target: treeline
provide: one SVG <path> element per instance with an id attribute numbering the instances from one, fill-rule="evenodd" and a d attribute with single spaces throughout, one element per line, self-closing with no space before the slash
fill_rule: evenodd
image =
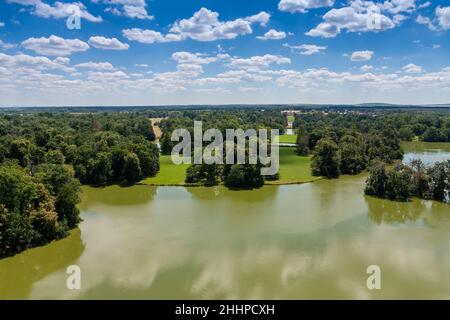
<path id="1" fill-rule="evenodd" d="M 323 124 L 342 129 L 347 128 L 354 129 L 362 133 L 368 133 L 374 129 L 381 129 L 385 127 L 393 128 L 397 132 L 400 139 L 404 141 L 411 141 L 415 139 L 428 142 L 450 142 L 450 112 L 424 111 L 420 111 L 400 112 L 398 111 L 366 113 L 329 113 L 325 114 L 322 112 L 313 111 L 303 113 L 294 120 L 294 127 L 298 128 L 311 123 L 316 123 Z"/>
<path id="2" fill-rule="evenodd" d="M 161 140 L 161 153 L 166 155 L 170 154 L 175 143 L 171 141 L 171 136 L 174 129 L 181 128 L 186 128 L 190 133 L 193 138 L 193 129 L 194 121 L 202 121 L 204 131 L 211 128 L 220 130 L 225 137 L 225 129 L 243 129 L 244 131 L 248 129 L 278 129 L 281 135 L 284 133 L 287 122 L 286 117 L 278 110 L 268 110 L 264 111 L 258 110 L 242 110 L 225 110 L 203 111 L 187 111 L 171 112 L 168 118 L 161 121 L 160 125 L 163 133 Z"/>
<path id="3" fill-rule="evenodd" d="M 339 114 L 324 114 L 320 112 L 313 112 L 297 116 L 295 120 L 297 131 L 297 153 L 302 156 L 312 155 L 311 167 L 313 175 L 331 178 L 337 178 L 341 174 L 358 174 L 367 168 L 371 162 L 379 160 L 390 163 L 403 157 L 403 152 L 400 145 L 400 137 L 395 127 L 373 115 Z"/>
<path id="4" fill-rule="evenodd" d="M 413 160 L 410 165 L 406 165 L 399 162 L 395 163 L 394 166 L 387 166 L 382 162 L 374 164 L 370 169 L 370 175 L 366 181 L 365 194 L 387 199 L 401 201 L 407 201 L 413 197 L 444 202 L 450 201 L 449 195 L 450 189 L 450 160 L 438 163 L 428 168 L 419 160 Z"/>
<path id="5" fill-rule="evenodd" d="M 147 113 L 107 113 L 85 114 L 55 113 L 33 113 L 29 114 L 0 115 L 0 256 L 10 255 L 32 247 L 41 245 L 63 236 L 79 222 L 77 203 L 80 184 L 101 185 L 112 183 L 133 184 L 144 177 L 155 175 L 159 169 L 159 150 L 153 142 L 155 138 Z"/>

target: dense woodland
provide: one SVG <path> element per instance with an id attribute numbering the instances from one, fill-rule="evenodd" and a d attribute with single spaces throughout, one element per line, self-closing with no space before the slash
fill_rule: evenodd
<path id="1" fill-rule="evenodd" d="M 164 118 L 160 124 L 163 134 L 160 142 L 161 154 L 170 154 L 174 143 L 170 139 L 172 131 L 177 128 L 186 128 L 192 132 L 194 120 L 203 121 L 203 129 L 216 128 L 223 132 L 227 129 L 279 129 L 282 134 L 287 126 L 287 119 L 280 108 L 271 108 L 264 110 L 248 108 L 201 110 L 187 109 L 149 110 L 140 108 L 135 110 L 100 111 L 71 113 L 67 110 L 55 112 L 24 111 L 14 112 L 10 110 L 0 113 L 0 257 L 9 256 L 29 248 L 41 245 L 65 236 L 80 220 L 77 206 L 81 184 L 100 186 L 115 183 L 125 185 L 131 185 L 146 177 L 157 175 L 159 168 L 159 152 L 149 118 Z M 366 189 L 367 194 L 403 201 L 413 196 L 444 201 L 448 196 L 450 163 L 441 163 L 429 169 L 417 163 L 410 167 L 395 162 L 404 156 L 400 146 L 400 140 L 450 141 L 450 117 L 448 113 L 383 111 L 371 112 L 330 112 L 307 110 L 295 116 L 294 127 L 298 131 L 297 144 L 298 156 L 311 156 L 312 170 L 313 175 L 336 178 L 341 174 L 356 174 L 367 169 L 371 172 Z M 192 165 L 186 171 L 186 183 L 213 185 L 221 183 L 236 189 L 257 188 L 263 185 L 265 179 L 276 180 L 278 176 L 262 177 L 260 173 L 261 164 L 252 165 Z"/>
<path id="2" fill-rule="evenodd" d="M 90 114 L 46 113 L 16 114 L 0 115 L 0 257 L 11 255 L 31 247 L 37 246 L 62 237 L 79 222 L 79 212 L 76 206 L 81 183 L 99 186 L 112 183 L 133 184 L 144 177 L 155 175 L 159 169 L 159 152 L 157 146 L 152 142 L 155 138 L 147 113 L 102 113 Z"/>

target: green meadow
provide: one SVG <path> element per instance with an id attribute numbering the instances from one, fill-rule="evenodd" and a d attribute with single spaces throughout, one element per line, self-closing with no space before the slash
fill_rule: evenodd
<path id="1" fill-rule="evenodd" d="M 297 135 L 280 135 L 279 138 L 279 142 L 282 143 L 290 143 L 294 144 L 296 143 Z"/>
<path id="2" fill-rule="evenodd" d="M 272 185 L 289 184 L 302 183 L 314 181 L 321 178 L 311 176 L 310 161 L 310 157 L 300 157 L 295 154 L 295 148 L 284 147 L 280 147 L 280 179 L 276 181 L 267 181 L 266 184 Z M 178 165 L 173 164 L 170 155 L 162 155 L 160 158 L 160 170 L 157 176 L 147 178 L 141 181 L 141 184 L 152 185 L 186 185 L 184 181 L 185 179 L 186 169 L 190 166 L 186 164 Z"/>

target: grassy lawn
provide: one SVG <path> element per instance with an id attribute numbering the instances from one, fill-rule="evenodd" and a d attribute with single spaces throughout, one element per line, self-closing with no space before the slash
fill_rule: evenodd
<path id="1" fill-rule="evenodd" d="M 266 184 L 278 185 L 283 184 L 291 184 L 308 182 L 313 181 L 320 179 L 320 177 L 315 177 L 311 175 L 310 163 L 311 163 L 310 157 L 303 157 L 297 156 L 295 152 L 295 148 L 284 147 L 280 147 L 280 176 L 279 180 L 275 181 L 267 181 Z"/>
<path id="2" fill-rule="evenodd" d="M 152 177 L 144 179 L 141 183 L 151 185 L 183 185 L 185 179 L 186 169 L 190 166 L 186 164 L 176 165 L 172 162 L 170 155 L 160 155 L 160 171 L 156 177 Z"/>
<path id="3" fill-rule="evenodd" d="M 289 122 L 294 122 L 295 118 L 296 117 L 289 115 L 291 116 L 287 116 L 288 123 Z"/>
<path id="4" fill-rule="evenodd" d="M 296 143 L 297 136 L 295 135 L 280 135 L 279 138 L 279 142 L 282 143 Z"/>
<path id="5" fill-rule="evenodd" d="M 295 154 L 295 148 L 284 147 L 280 147 L 280 179 L 276 181 L 267 181 L 266 184 L 274 185 L 302 183 L 316 180 L 319 178 L 311 176 L 310 163 L 310 157 L 300 157 Z M 153 185 L 186 185 L 184 184 L 186 170 L 189 165 L 184 164 L 180 165 L 176 165 L 172 163 L 170 156 L 162 155 L 160 158 L 160 171 L 156 177 L 147 178 L 141 181 L 142 184 Z"/>

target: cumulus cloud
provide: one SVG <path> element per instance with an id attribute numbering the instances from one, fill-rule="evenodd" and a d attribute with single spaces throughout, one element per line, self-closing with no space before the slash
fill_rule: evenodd
<path id="1" fill-rule="evenodd" d="M 183 51 L 181 52 L 176 52 L 172 54 L 172 59 L 176 61 L 180 64 L 208 64 L 217 61 L 217 57 L 208 57 L 203 54 L 197 53 L 192 53 Z"/>
<path id="2" fill-rule="evenodd" d="M 308 9 L 311 9 L 325 7 L 330 7 L 334 5 L 334 0 L 281 0 L 278 5 L 278 9 L 281 11 L 285 11 L 293 13 L 298 12 L 304 13 L 308 11 Z"/>
<path id="3" fill-rule="evenodd" d="M 108 38 L 101 36 L 93 36 L 88 39 L 88 44 L 98 49 L 109 50 L 127 50 L 129 47 L 129 45 L 125 43 L 120 42 L 118 39 L 114 38 Z"/>
<path id="4" fill-rule="evenodd" d="M 105 11 L 109 12 L 115 15 L 129 17 L 127 18 L 146 19 L 150 19 L 148 20 L 155 18 L 151 15 L 149 15 L 147 9 L 146 10 L 147 5 L 145 0 L 90 0 L 96 2 L 101 2 L 109 5 Z"/>
<path id="5" fill-rule="evenodd" d="M 371 60 L 374 53 L 373 51 L 366 50 L 364 51 L 356 51 L 352 53 L 351 58 L 352 61 L 366 61 Z"/>
<path id="6" fill-rule="evenodd" d="M 450 7 L 437 7 L 436 10 L 436 16 L 439 23 L 439 25 L 443 30 L 447 30 L 450 29 Z"/>
<path id="7" fill-rule="evenodd" d="M 266 26 L 269 21 L 271 16 L 269 13 L 263 11 L 259 13 L 245 18 L 245 20 L 251 23 L 258 23 L 262 26 Z"/>
<path id="8" fill-rule="evenodd" d="M 282 31 L 278 31 L 274 29 L 271 29 L 262 36 L 258 36 L 257 39 L 264 40 L 278 40 L 286 38 L 286 33 Z"/>
<path id="9" fill-rule="evenodd" d="M 142 43 L 150 44 L 155 43 L 170 42 L 181 41 L 184 39 L 178 34 L 170 34 L 164 35 L 159 32 L 152 30 L 136 28 L 126 29 L 122 30 L 123 36 L 132 41 L 136 41 Z"/>
<path id="10" fill-rule="evenodd" d="M 43 70 L 53 70 L 74 71 L 66 66 L 70 61 L 70 59 L 65 57 L 58 57 L 52 60 L 46 57 L 40 56 L 32 56 L 20 53 L 19 54 L 11 55 L 0 53 L 0 66 L 8 67 L 12 70 L 20 71 L 22 69 L 30 70 L 28 69 Z"/>
<path id="11" fill-rule="evenodd" d="M 82 68 L 95 70 L 102 71 L 114 70 L 115 69 L 111 63 L 107 62 L 84 62 L 86 63 L 81 63 L 74 66 L 74 67 L 78 68 Z"/>
<path id="12" fill-rule="evenodd" d="M 423 70 L 424 69 L 420 66 L 416 65 L 412 63 L 405 65 L 402 69 L 402 71 L 406 73 L 413 73 L 411 74 L 417 73 L 421 73 Z"/>
<path id="13" fill-rule="evenodd" d="M 388 12 L 393 14 L 397 14 L 401 12 L 413 12 L 416 8 L 416 0 L 387 0 L 377 5 Z"/>
<path id="14" fill-rule="evenodd" d="M 322 18 L 324 20 L 319 25 L 304 34 L 311 36 L 329 38 L 335 37 L 343 31 L 352 32 L 379 32 L 394 28 L 408 18 L 403 13 L 407 14 L 413 12 L 415 8 L 415 0 L 387 0 L 381 3 L 375 3 L 371 1 L 354 0 L 350 0 L 348 6 L 328 11 Z"/>
<path id="15" fill-rule="evenodd" d="M 123 35 L 130 40 L 145 43 L 168 42 L 181 41 L 186 39 L 190 39 L 198 41 L 213 41 L 221 39 L 233 39 L 239 36 L 253 33 L 251 26 L 254 23 L 266 24 L 271 15 L 263 12 L 253 16 L 227 21 L 220 21 L 218 13 L 205 8 L 200 8 L 191 18 L 179 20 L 174 23 L 167 34 L 163 34 L 157 31 L 146 29 L 135 28 L 122 30 Z"/>
<path id="16" fill-rule="evenodd" d="M 364 72 L 367 72 L 374 69 L 374 67 L 370 65 L 362 65 L 364 66 L 360 67 L 360 70 Z"/>
<path id="17" fill-rule="evenodd" d="M 230 62 L 227 66 L 234 68 L 248 68 L 250 69 L 255 68 L 257 69 L 262 68 L 266 68 L 273 64 L 279 65 L 284 64 L 290 64 L 291 60 L 288 58 L 283 56 L 267 54 L 263 56 L 255 56 L 248 58 L 231 58 Z"/>
<path id="18" fill-rule="evenodd" d="M 48 38 L 43 37 L 37 38 L 33 37 L 23 41 L 21 45 L 25 48 L 33 51 L 37 53 L 42 55 L 59 56 L 64 56 L 71 55 L 72 53 L 85 51 L 89 49 L 89 45 L 86 43 L 78 39 L 66 39 L 53 35 Z"/>
<path id="19" fill-rule="evenodd" d="M 73 10 L 70 9 L 74 6 L 77 6 L 82 18 L 91 22 L 102 22 L 102 17 L 93 15 L 87 10 L 85 5 L 81 2 L 73 2 L 67 3 L 65 2 L 55 1 L 53 5 L 48 4 L 40 0 L 7 0 L 7 2 L 12 3 L 19 4 L 25 6 L 30 10 L 31 14 L 44 18 L 63 19 L 73 14 Z"/>
<path id="20" fill-rule="evenodd" d="M 327 49 L 327 47 L 325 46 L 319 46 L 312 44 L 292 45 L 286 43 L 282 46 L 289 48 L 294 52 L 297 52 L 302 55 L 311 55 L 322 52 L 323 51 Z"/>

